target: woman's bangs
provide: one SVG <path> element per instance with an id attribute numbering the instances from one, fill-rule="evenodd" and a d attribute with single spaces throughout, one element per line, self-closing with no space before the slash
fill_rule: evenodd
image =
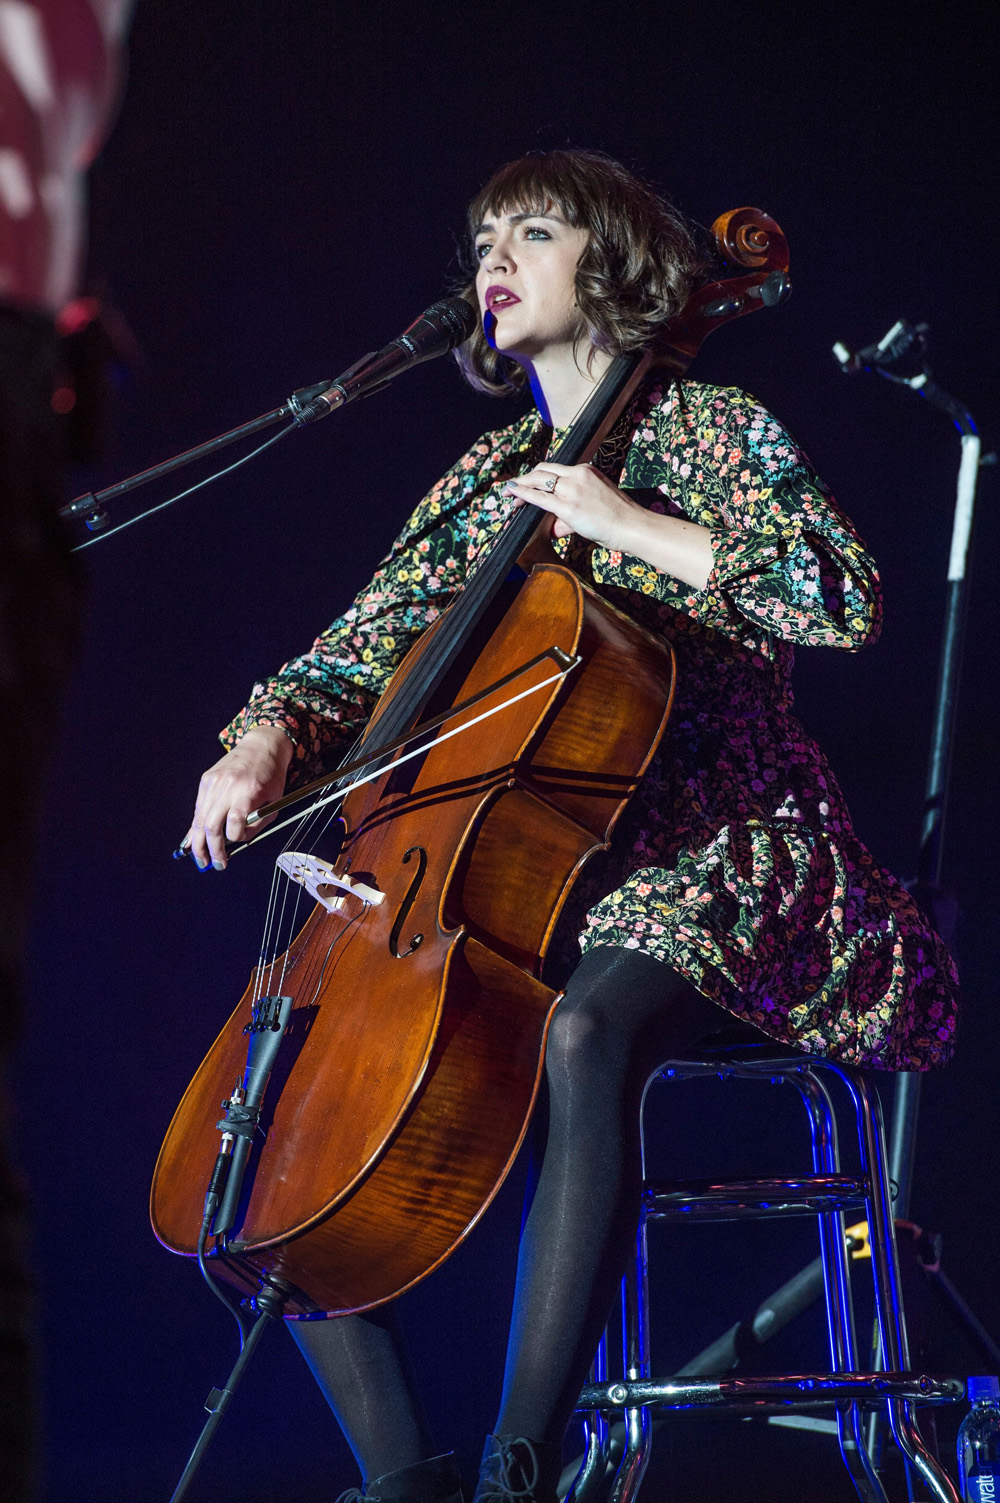
<path id="1" fill-rule="evenodd" d="M 478 233 L 481 225 L 488 217 L 511 213 L 542 213 L 555 208 L 570 225 L 577 226 L 582 222 L 581 207 L 565 175 L 546 161 L 527 158 L 514 162 L 501 169 L 480 193 L 470 206 L 469 227 L 473 237 Z"/>

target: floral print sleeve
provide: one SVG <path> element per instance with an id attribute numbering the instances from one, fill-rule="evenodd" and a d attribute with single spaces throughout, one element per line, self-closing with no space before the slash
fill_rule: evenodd
<path id="1" fill-rule="evenodd" d="M 642 470 L 644 448 L 651 462 L 670 465 L 671 479 L 657 488 L 669 497 L 668 508 L 712 529 L 714 566 L 704 591 L 685 593 L 684 609 L 701 622 L 733 636 L 745 634 L 746 624 L 789 642 L 857 649 L 876 637 L 880 623 L 880 590 L 873 560 L 794 440 L 762 406 L 743 391 L 683 384 L 680 391 L 652 409 L 639 433 L 632 468 Z M 642 592 L 676 603 L 679 582 L 640 563 Z M 634 576 L 637 562 L 630 559 L 624 567 Z"/>
<path id="2" fill-rule="evenodd" d="M 230 749 L 252 726 L 276 726 L 286 733 L 295 745 L 291 776 L 297 784 L 324 773 L 342 755 L 350 738 L 362 728 L 389 679 L 416 638 L 437 619 L 465 578 L 468 503 L 494 446 L 488 434 L 454 465 L 419 504 L 368 585 L 343 615 L 317 638 L 309 652 L 287 663 L 273 676 L 255 685 L 249 703 L 222 733 L 223 744 Z"/>

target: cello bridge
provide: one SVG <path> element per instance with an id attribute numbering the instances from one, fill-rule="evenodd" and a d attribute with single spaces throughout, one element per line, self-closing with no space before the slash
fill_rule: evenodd
<path id="1" fill-rule="evenodd" d="M 384 899 L 384 892 L 346 874 L 338 875 L 331 863 L 311 855 L 294 852 L 284 852 L 278 858 L 276 864 L 290 879 L 304 887 L 309 894 L 331 914 L 341 910 L 348 895 L 353 895 L 366 904 L 379 905 Z"/>

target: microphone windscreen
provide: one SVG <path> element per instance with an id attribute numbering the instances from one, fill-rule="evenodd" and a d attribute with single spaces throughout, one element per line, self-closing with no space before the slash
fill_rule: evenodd
<path id="1" fill-rule="evenodd" d="M 431 355 L 442 354 L 464 342 L 475 332 L 479 322 L 477 312 L 464 297 L 454 297 L 436 302 L 423 312 L 397 339 L 411 354 L 426 357 Z"/>
<path id="2" fill-rule="evenodd" d="M 479 325 L 479 317 L 475 308 L 463 297 L 453 297 L 434 305 L 434 310 L 440 310 L 441 318 L 453 336 L 451 342 L 452 348 L 464 342 L 474 334 Z"/>

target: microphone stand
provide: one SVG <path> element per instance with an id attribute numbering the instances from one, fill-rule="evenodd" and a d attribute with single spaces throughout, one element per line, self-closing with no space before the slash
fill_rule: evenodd
<path id="1" fill-rule="evenodd" d="M 877 345 L 851 356 L 839 342 L 833 349 L 845 372 L 870 370 L 899 385 L 908 387 L 952 420 L 960 434 L 961 448 L 947 578 L 947 594 L 921 832 L 914 880 L 906 884 L 948 944 L 952 942 L 956 925 L 957 906 L 953 895 L 941 887 L 943 837 L 949 787 L 967 595 L 967 560 L 981 466 L 996 464 L 996 454 L 981 456 L 981 441 L 970 409 L 935 383 L 927 362 L 927 324 L 913 327 L 901 319 Z M 897 1073 L 889 1144 L 889 1173 L 897 1188 L 895 1209 L 898 1219 L 909 1219 L 922 1076 L 917 1072 Z M 917 352 L 922 369 L 914 376 L 903 376 L 888 368 L 912 349 Z M 1000 1348 L 991 1341 L 993 1359 L 1000 1363 Z"/>
<path id="2" fill-rule="evenodd" d="M 90 532 L 102 531 L 110 521 L 104 503 L 287 419 L 286 428 L 228 468 L 234 469 L 288 433 L 334 411 L 350 401 L 382 390 L 401 370 L 444 354 L 469 338 L 479 323 L 477 314 L 466 298 L 456 296 L 434 303 L 396 338 L 379 350 L 364 355 L 338 378 L 299 389 L 281 406 L 196 447 L 100 491 L 84 493 L 60 509 L 59 516 L 68 519 L 82 518 Z M 116 528 L 113 533 L 181 498 L 176 496 Z M 228 471 L 223 469 L 190 488 L 195 490 Z"/>
<path id="3" fill-rule="evenodd" d="M 333 383 L 327 381 L 297 390 L 281 406 L 199 445 L 97 492 L 84 493 L 59 509 L 58 516 L 68 520 L 82 519 L 89 531 L 96 533 L 104 529 L 111 519 L 104 505 L 139 487 L 208 456 L 233 443 L 288 420 L 288 431 L 312 421 L 322 414 L 310 409 L 310 404 L 329 391 Z"/>
<path id="4" fill-rule="evenodd" d="M 981 466 L 997 464 L 996 454 L 982 455 L 980 438 L 970 409 L 935 383 L 927 361 L 927 324 L 912 326 L 900 319 L 878 344 L 852 354 L 838 341 L 833 350 L 846 374 L 866 370 L 912 390 L 953 421 L 960 435 L 961 447 L 947 576 L 947 594 L 915 878 L 906 885 L 950 947 L 957 927 L 957 899 L 941 885 L 943 838 L 950 779 L 967 597 L 967 562 Z M 922 1074 L 905 1070 L 896 1074 L 888 1147 L 888 1174 L 896 1189 L 893 1212 L 896 1222 L 909 1223 L 918 1130 Z M 901 1245 L 910 1254 L 965 1333 L 993 1367 L 1000 1370 L 1000 1347 L 940 1266 L 940 1237 L 928 1237 L 913 1226 Z M 866 1427 L 866 1449 L 876 1465 L 884 1435 L 884 1415 L 873 1411 Z M 921 369 L 908 377 L 890 369 L 897 361 L 916 352 Z M 907 1468 L 909 1497 L 920 1496 L 919 1484 Z M 878 1334 L 873 1335 L 874 1361 L 879 1359 Z"/>
<path id="5" fill-rule="evenodd" d="M 255 1318 L 230 1374 L 221 1388 L 213 1387 L 206 1400 L 204 1407 L 208 1415 L 186 1465 L 170 1497 L 170 1503 L 180 1503 L 187 1495 L 191 1483 L 231 1401 L 235 1390 L 254 1351 L 269 1323 L 282 1319 L 289 1288 L 282 1280 L 272 1275 L 263 1275 L 258 1292 L 252 1301 Z"/>

